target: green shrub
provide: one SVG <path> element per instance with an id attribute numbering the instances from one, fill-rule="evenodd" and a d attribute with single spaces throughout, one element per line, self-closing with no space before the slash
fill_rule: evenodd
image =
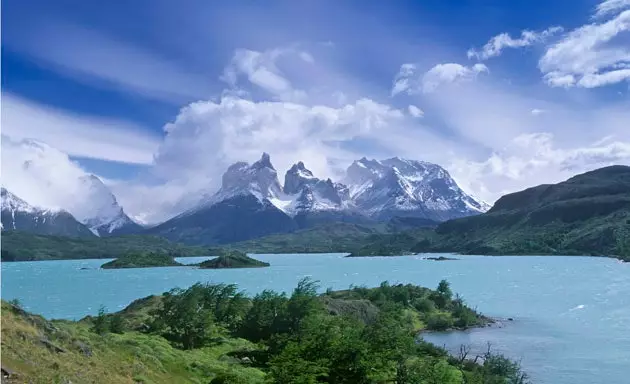
<path id="1" fill-rule="evenodd" d="M 449 329 L 453 327 L 454 323 L 452 317 L 446 313 L 437 312 L 429 315 L 427 319 L 427 328 L 430 330 L 440 331 L 444 331 Z"/>

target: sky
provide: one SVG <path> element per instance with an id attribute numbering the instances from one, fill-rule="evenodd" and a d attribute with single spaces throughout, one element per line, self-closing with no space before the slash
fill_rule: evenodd
<path id="1" fill-rule="evenodd" d="M 464 190 L 490 203 L 505 194 L 543 183 L 555 183 L 582 172 L 613 164 L 630 164 L 630 0 L 520 0 L 330 1 L 320 0 L 260 2 L 253 1 L 147 0 L 102 2 L 25 0 L 2 3 L 2 185 L 28 193 L 28 201 L 37 205 L 60 205 L 48 189 L 62 190 L 82 174 L 97 174 L 114 192 L 126 211 L 140 222 L 156 223 L 179 213 L 219 187 L 222 173 L 234 161 L 254 161 L 267 151 L 280 176 L 300 159 L 319 177 L 340 178 L 351 161 L 364 157 L 382 159 L 395 156 L 434 162 L 446 168 Z M 48 174 L 34 180 L 33 168 Z"/>

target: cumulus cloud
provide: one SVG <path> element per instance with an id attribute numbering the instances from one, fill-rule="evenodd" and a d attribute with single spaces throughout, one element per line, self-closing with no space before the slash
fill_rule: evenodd
<path id="1" fill-rule="evenodd" d="M 489 73 L 488 67 L 480 62 L 470 67 L 455 63 L 444 63 L 435 66 L 429 70 L 421 77 L 417 74 L 417 66 L 414 64 L 403 64 L 394 79 L 391 95 L 394 96 L 400 93 L 405 92 L 409 94 L 421 93 L 429 93 L 433 92 L 443 85 L 474 80 L 480 73 Z"/>
<path id="2" fill-rule="evenodd" d="M 277 63 L 280 58 L 288 56 L 295 56 L 304 62 L 310 64 L 314 64 L 314 59 L 310 53 L 293 47 L 288 47 L 284 48 L 276 48 L 268 50 L 262 52 L 248 49 L 238 49 L 234 54 L 229 64 L 225 69 L 222 78 L 227 83 L 233 88 L 238 88 L 240 78 L 245 77 L 248 82 L 262 89 L 278 99 L 286 101 L 298 101 L 306 98 L 306 92 L 299 89 L 295 89 L 291 82 L 279 68 Z"/>
<path id="3" fill-rule="evenodd" d="M 451 172 L 461 185 L 482 198 L 490 202 L 496 201 L 501 195 L 541 184 L 559 182 L 580 173 L 606 166 L 617 164 L 623 164 L 630 165 L 630 142 L 605 140 L 584 146 L 562 148 L 556 142 L 553 135 L 549 133 L 533 133 L 516 136 L 504 149 L 495 152 L 484 161 L 474 162 L 459 159 L 452 163 L 449 168 Z"/>
<path id="4" fill-rule="evenodd" d="M 45 142 L 73 156 L 135 164 L 152 164 L 154 154 L 161 140 L 160 136 L 149 132 L 145 129 L 129 122 L 75 114 L 35 103 L 10 94 L 3 93 L 1 110 L 2 114 L 2 133 L 15 140 L 28 139 L 34 139 Z"/>
<path id="5" fill-rule="evenodd" d="M 300 159 L 318 176 L 338 178 L 349 162 L 367 154 L 383 152 L 389 154 L 411 155 L 418 150 L 417 142 L 432 142 L 432 150 L 445 152 L 446 145 L 440 146 L 440 140 L 421 130 L 414 132 L 408 115 L 402 111 L 369 99 L 361 99 L 353 103 L 335 107 L 276 101 L 254 101 L 236 97 L 224 97 L 217 101 L 205 101 L 193 103 L 183 109 L 174 121 L 165 126 L 166 137 L 156 154 L 154 163 L 150 170 L 155 183 L 152 187 L 145 183 L 110 181 L 110 185 L 124 205 L 136 217 L 152 222 L 163 220 L 197 202 L 201 197 L 212 193 L 220 187 L 221 175 L 229 165 L 237 161 L 256 161 L 264 150 L 268 152 L 281 178 L 286 170 Z M 159 195 L 161 199 L 145 199 L 146 195 Z M 361 147 L 352 144 L 357 140 L 364 141 Z"/>
<path id="6" fill-rule="evenodd" d="M 408 107 L 408 111 L 410 115 L 417 118 L 421 118 L 424 117 L 424 111 L 416 106 L 414 105 L 409 105 Z"/>
<path id="7" fill-rule="evenodd" d="M 479 60 L 484 60 L 501 55 L 502 51 L 506 48 L 519 48 L 529 46 L 546 41 L 550 37 L 563 31 L 563 28 L 558 26 L 554 26 L 539 32 L 527 30 L 522 31 L 520 38 L 513 38 L 507 33 L 502 33 L 493 37 L 479 50 L 472 48 L 466 53 L 469 59 L 475 58 Z"/>
<path id="8" fill-rule="evenodd" d="M 548 47 L 545 53 L 539 62 L 539 67 L 548 85 L 555 87 L 573 87 L 594 88 L 618 83 L 630 80 L 630 47 L 627 43 L 630 33 L 630 9 L 616 14 L 622 8 L 618 2 L 603 2 L 597 10 L 600 15 L 615 13 L 613 18 L 601 22 L 597 21 L 580 27 L 570 32 L 560 41 Z"/>

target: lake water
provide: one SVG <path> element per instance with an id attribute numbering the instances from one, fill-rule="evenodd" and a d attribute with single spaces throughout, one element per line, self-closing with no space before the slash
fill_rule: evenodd
<path id="1" fill-rule="evenodd" d="M 535 383 L 558 384 L 629 383 L 630 355 L 630 263 L 624 264 L 611 259 L 578 257 L 488 257 L 462 256 L 461 260 L 439 262 L 423 260 L 419 257 L 375 258 L 345 258 L 340 255 L 260 255 L 256 257 L 272 264 L 270 268 L 230 270 L 202 270 L 189 267 L 107 270 L 97 269 L 105 260 L 91 260 L 2 263 L 2 299 L 18 298 L 27 310 L 52 318 L 77 319 L 97 312 L 99 306 L 104 305 L 111 311 L 121 309 L 135 299 L 152 294 L 158 294 L 175 287 L 186 287 L 198 281 L 236 283 L 251 295 L 266 289 L 290 292 L 301 278 L 309 276 L 321 281 L 322 288 L 345 289 L 352 284 L 374 286 L 385 280 L 434 287 L 444 278 L 449 280 L 454 291 L 460 293 L 470 305 L 490 316 L 502 318 L 514 317 L 514 322 L 505 322 L 503 328 L 489 328 L 424 336 L 431 341 L 452 349 L 464 343 L 482 351 L 489 341 L 494 349 L 520 361 Z M 205 258 L 186 258 L 184 262 L 194 262 Z"/>

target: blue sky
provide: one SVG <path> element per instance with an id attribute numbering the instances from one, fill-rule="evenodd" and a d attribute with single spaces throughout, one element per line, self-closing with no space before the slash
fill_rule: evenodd
<path id="1" fill-rule="evenodd" d="M 491 202 L 502 194 L 543 182 L 555 182 L 582 171 L 614 163 L 630 164 L 630 0 L 501 1 L 497 0 L 355 1 L 225 1 L 158 1 L 108 2 L 21 0 L 2 4 L 2 134 L 16 145 L 3 147 L 3 153 L 35 156 L 28 146 L 15 144 L 26 138 L 36 139 L 69 156 L 65 165 L 48 160 L 50 169 L 69 167 L 101 176 L 130 213 L 150 221 L 160 220 L 194 202 L 196 197 L 217 188 L 224 167 L 237 160 L 253 161 L 266 150 L 281 174 L 293 163 L 302 160 L 319 175 L 338 177 L 354 158 L 398 156 L 436 162 L 446 167 L 465 189 Z M 20 170 L 3 155 L 3 171 L 19 189 Z M 146 194 L 158 195 L 162 198 L 147 203 Z"/>

